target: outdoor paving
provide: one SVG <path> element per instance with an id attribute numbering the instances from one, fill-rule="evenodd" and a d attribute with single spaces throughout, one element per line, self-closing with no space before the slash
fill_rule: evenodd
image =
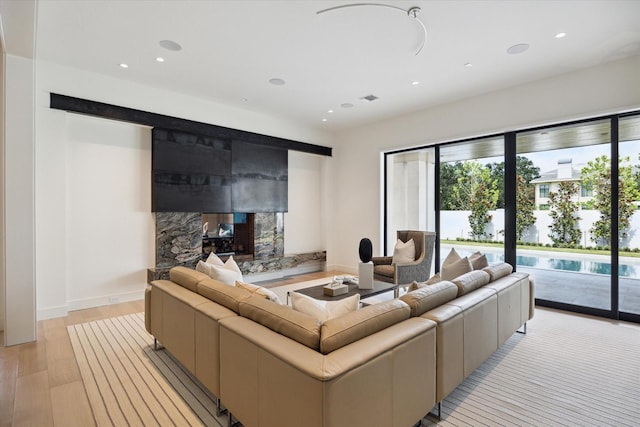
<path id="1" fill-rule="evenodd" d="M 529 273 L 535 279 L 535 294 L 536 298 L 553 301 L 601 309 L 610 310 L 611 292 L 610 277 L 606 275 L 580 273 L 557 270 L 550 270 L 517 266 L 517 271 Z M 619 311 L 636 314 L 640 314 L 640 280 L 620 277 L 619 282 Z"/>

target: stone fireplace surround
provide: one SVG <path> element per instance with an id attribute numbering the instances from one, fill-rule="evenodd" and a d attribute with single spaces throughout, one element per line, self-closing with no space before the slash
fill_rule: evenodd
<path id="1" fill-rule="evenodd" d="M 254 257 L 238 257 L 236 261 L 244 276 L 253 276 L 251 280 L 265 280 L 282 277 L 287 274 L 317 271 L 323 270 L 326 259 L 326 251 L 321 251 L 299 254 L 284 255 L 284 228 L 282 219 L 283 213 L 256 213 L 254 224 Z M 160 279 L 168 279 L 168 271 L 175 266 L 186 266 L 192 268 L 203 258 L 202 243 L 202 212 L 155 212 L 156 230 L 156 265 L 148 270 L 148 281 Z M 227 257 L 221 256 L 223 260 Z"/>

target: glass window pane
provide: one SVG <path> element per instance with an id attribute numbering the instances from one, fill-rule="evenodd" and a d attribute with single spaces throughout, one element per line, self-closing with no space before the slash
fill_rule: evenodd
<path id="1" fill-rule="evenodd" d="M 396 241 L 397 230 L 416 230 L 435 231 L 434 184 L 434 155 L 435 151 L 432 147 L 406 152 L 386 155 L 387 181 L 387 209 L 386 213 L 387 233 L 385 237 L 386 241 L 386 253 L 392 256 Z"/>
<path id="2" fill-rule="evenodd" d="M 619 120 L 619 153 L 620 157 L 619 166 L 619 211 L 620 227 L 619 246 L 620 250 L 619 265 L 619 311 L 629 313 L 640 314 L 640 259 L 638 255 L 640 251 L 640 116 L 633 116 Z"/>
<path id="3" fill-rule="evenodd" d="M 487 254 L 488 262 L 504 261 L 504 209 L 505 205 L 504 188 L 504 138 L 501 136 L 445 145 L 440 148 L 440 263 L 442 263 L 452 247 L 462 256 L 467 256 L 477 251 Z"/>
<path id="4" fill-rule="evenodd" d="M 518 270 L 530 273 L 536 280 L 536 298 L 544 300 L 607 310 L 611 310 L 611 264 L 610 239 L 611 213 L 606 201 L 610 201 L 610 175 L 611 169 L 610 120 L 601 120 L 583 124 L 556 127 L 517 134 L 517 166 L 518 184 L 523 186 L 517 190 L 516 229 L 518 235 L 517 258 Z M 536 194 L 532 201 L 528 194 Z"/>

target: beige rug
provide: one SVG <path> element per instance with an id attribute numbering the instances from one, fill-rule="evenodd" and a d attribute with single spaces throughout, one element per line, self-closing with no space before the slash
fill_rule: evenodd
<path id="1" fill-rule="evenodd" d="M 144 329 L 144 312 L 103 320 L 69 326 L 68 331 L 92 410 L 98 426 L 119 426 L 128 425 L 151 426 L 221 426 L 226 425 L 225 417 L 215 418 L 215 398 L 164 350 L 153 351 L 153 339 Z"/>
<path id="2" fill-rule="evenodd" d="M 611 321 L 540 309 L 529 323 L 527 335 L 515 334 L 494 354 L 444 400 L 442 421 L 427 416 L 422 425 L 458 426 L 640 426 L 640 325 Z M 152 351 L 153 339 L 144 331 L 144 313 L 126 316 L 67 327 L 87 392 L 98 425 L 195 425 L 224 426 L 226 421 L 214 417 L 215 399 L 164 351 Z"/>

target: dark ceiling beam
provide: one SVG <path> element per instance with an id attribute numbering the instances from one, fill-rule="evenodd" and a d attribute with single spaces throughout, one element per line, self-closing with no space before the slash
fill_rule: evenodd
<path id="1" fill-rule="evenodd" d="M 328 156 L 332 156 L 332 148 L 240 130 L 144 111 L 59 94 L 50 93 L 50 108 L 92 116 L 173 130 L 231 140 L 241 140 L 246 142 L 314 154 Z"/>

